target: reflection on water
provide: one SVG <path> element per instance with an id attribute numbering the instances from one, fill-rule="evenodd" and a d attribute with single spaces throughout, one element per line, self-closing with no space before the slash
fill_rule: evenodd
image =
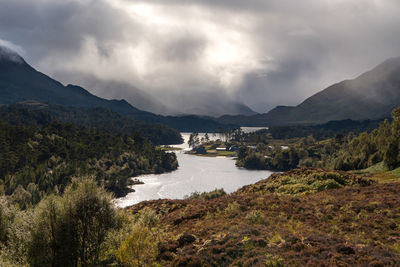
<path id="1" fill-rule="evenodd" d="M 202 192 L 211 191 L 217 188 L 222 188 L 228 193 L 234 192 L 242 186 L 254 183 L 262 179 L 269 177 L 272 172 L 268 171 L 254 171 L 242 169 L 235 166 L 235 162 L 232 158 L 218 157 L 202 157 L 185 154 L 184 151 L 177 151 L 177 156 L 180 167 L 174 172 L 156 175 L 145 175 L 138 178 L 146 184 L 140 185 L 135 185 L 133 188 L 137 191 L 127 195 L 126 197 L 118 199 L 116 204 L 120 207 L 125 207 L 147 200 L 170 198 L 173 199 L 181 199 L 195 191 Z M 182 134 L 185 140 L 184 144 L 175 146 L 188 150 L 187 141 L 190 134 Z"/>

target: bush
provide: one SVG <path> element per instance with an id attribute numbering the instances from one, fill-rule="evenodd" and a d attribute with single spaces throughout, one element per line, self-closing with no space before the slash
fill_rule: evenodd
<path id="1" fill-rule="evenodd" d="M 150 230 L 146 227 L 140 224 L 136 224 L 133 230 L 126 240 L 122 243 L 118 252 L 118 258 L 124 266 L 151 266 L 155 262 L 158 252 L 157 247 L 157 243 L 155 239 Z"/>
<path id="2" fill-rule="evenodd" d="M 236 202 L 229 203 L 227 207 L 226 207 L 224 211 L 226 215 L 230 216 L 228 217 L 233 217 L 241 213 L 241 208 L 239 204 L 235 201 Z"/>
<path id="3" fill-rule="evenodd" d="M 284 263 L 283 259 L 280 256 L 269 254 L 266 255 L 265 266 L 268 267 L 281 267 L 285 266 Z"/>
<path id="4" fill-rule="evenodd" d="M 208 192 L 198 193 L 200 192 L 194 192 L 189 196 L 185 198 L 189 199 L 196 199 L 209 200 L 224 196 L 227 193 L 222 189 L 215 189 L 215 190 Z"/>
<path id="5" fill-rule="evenodd" d="M 246 216 L 246 219 L 252 224 L 262 224 L 266 221 L 265 220 L 264 216 L 260 210 L 252 210 L 254 211 L 250 211 Z"/>
<path id="6" fill-rule="evenodd" d="M 341 186 L 339 183 L 332 179 L 326 179 L 328 180 L 318 181 L 314 182 L 311 186 L 312 189 L 319 192 L 320 191 L 328 190 L 329 189 L 340 188 Z"/>
<path id="7" fill-rule="evenodd" d="M 94 180 L 89 178 L 81 180 L 73 180 L 72 184 L 67 187 L 63 197 L 51 196 L 41 201 L 35 211 L 35 217 L 31 233 L 32 240 L 29 246 L 29 261 L 32 266 L 74 266 L 79 265 L 83 266 L 96 265 L 99 260 L 101 246 L 105 239 L 109 231 L 117 227 L 117 216 L 112 199 L 111 195 L 102 188 L 99 188 Z"/>

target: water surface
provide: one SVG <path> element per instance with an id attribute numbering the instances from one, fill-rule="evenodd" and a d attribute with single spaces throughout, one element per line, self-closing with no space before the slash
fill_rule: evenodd
<path id="1" fill-rule="evenodd" d="M 253 171 L 235 167 L 235 162 L 232 158 L 220 157 L 203 157 L 185 154 L 184 151 L 188 150 L 187 141 L 190 134 L 182 134 L 185 140 L 185 144 L 174 146 L 185 149 L 176 152 L 179 164 L 178 170 L 168 173 L 154 175 L 146 175 L 137 177 L 146 184 L 133 186 L 136 192 L 130 193 L 126 197 L 118 199 L 116 203 L 120 207 L 124 207 L 136 204 L 142 201 L 149 200 L 170 198 L 171 199 L 181 199 L 193 192 L 202 192 L 211 191 L 217 188 L 222 188 L 228 193 L 233 192 L 245 185 L 251 184 L 265 178 L 269 177 L 272 172 L 268 171 Z"/>

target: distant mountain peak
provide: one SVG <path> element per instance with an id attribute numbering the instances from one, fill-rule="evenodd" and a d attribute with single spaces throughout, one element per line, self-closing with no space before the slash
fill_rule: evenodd
<path id="1" fill-rule="evenodd" d="M 11 49 L 7 47 L 0 45 L 0 61 L 10 61 L 16 63 L 22 64 L 25 62 L 24 60 L 18 53 Z"/>
<path id="2" fill-rule="evenodd" d="M 400 106 L 400 57 L 394 57 L 386 60 L 372 69 L 364 73 L 353 79 L 346 80 L 332 85 L 325 89 L 309 97 L 300 104 L 296 106 L 278 106 L 267 113 L 249 117 L 231 116 L 225 116 L 218 120 L 219 122 L 254 126 L 289 125 L 310 124 L 322 124 L 331 121 L 336 121 L 350 119 L 355 121 L 372 120 L 378 120 L 390 117 L 391 112 L 395 107 Z"/>

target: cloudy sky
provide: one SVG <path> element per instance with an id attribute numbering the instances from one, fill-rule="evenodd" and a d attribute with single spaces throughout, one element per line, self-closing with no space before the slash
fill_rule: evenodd
<path id="1" fill-rule="evenodd" d="M 180 105 L 188 99 L 193 99 L 197 105 L 207 102 L 207 98 L 219 98 L 244 103 L 259 112 L 264 112 L 278 105 L 293 105 L 333 83 L 356 76 L 391 57 L 400 56 L 400 1 L 396 0 L 236 0 L 6 0 L 0 0 L 0 43 L 16 50 L 34 67 L 65 83 L 82 84 L 89 90 L 104 97 L 124 98 L 135 87 L 147 92 L 165 105 Z M 128 85 L 126 91 L 90 86 L 93 79 L 104 81 L 113 81 Z"/>

